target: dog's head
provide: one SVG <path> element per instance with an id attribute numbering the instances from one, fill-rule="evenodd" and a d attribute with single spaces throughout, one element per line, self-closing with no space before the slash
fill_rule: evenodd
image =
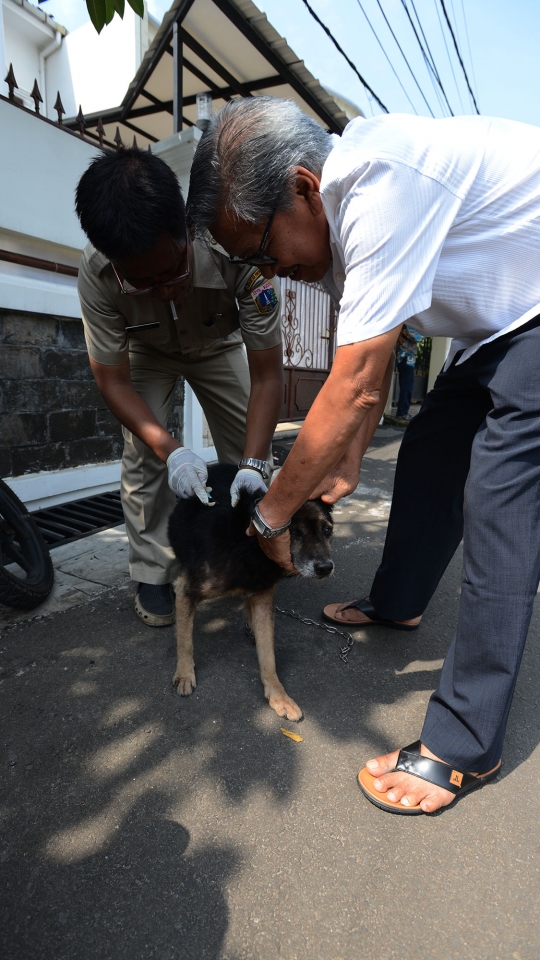
<path id="1" fill-rule="evenodd" d="M 294 515 L 291 522 L 290 531 L 291 554 L 295 568 L 303 576 L 309 578 L 322 579 L 332 575 L 335 566 L 331 557 L 331 546 L 333 530 L 332 507 L 318 499 L 311 501 L 307 501 Z"/>

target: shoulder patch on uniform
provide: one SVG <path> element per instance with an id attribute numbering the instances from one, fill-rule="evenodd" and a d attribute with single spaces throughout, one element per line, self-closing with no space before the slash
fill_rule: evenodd
<path id="1" fill-rule="evenodd" d="M 274 287 L 270 280 L 266 280 L 259 274 L 258 282 L 256 286 L 252 287 L 249 292 L 259 313 L 263 315 L 270 313 L 277 307 L 278 301 Z"/>

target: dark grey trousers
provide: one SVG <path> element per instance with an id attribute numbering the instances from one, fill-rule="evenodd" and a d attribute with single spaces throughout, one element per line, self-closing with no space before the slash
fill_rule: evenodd
<path id="1" fill-rule="evenodd" d="M 398 458 L 393 499 L 383 557 L 370 592 L 371 601 L 381 617 L 406 620 L 423 613 L 462 537 L 464 542 L 463 578 L 457 629 L 443 666 L 439 687 L 431 697 L 421 737 L 423 743 L 438 756 L 462 770 L 484 772 L 494 767 L 501 756 L 506 725 L 540 576 L 540 316 L 522 328 L 479 349 L 470 359 L 440 375 L 418 414 L 407 428 Z"/>

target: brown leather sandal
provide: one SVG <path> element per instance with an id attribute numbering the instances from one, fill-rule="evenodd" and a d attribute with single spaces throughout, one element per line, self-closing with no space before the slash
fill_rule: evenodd
<path id="1" fill-rule="evenodd" d="M 448 764 L 420 755 L 421 740 L 419 740 L 401 750 L 394 770 L 408 773 L 447 790 L 455 795 L 455 800 L 447 806 L 452 806 L 455 801 L 465 794 L 482 786 L 496 777 L 500 771 L 501 760 L 494 769 L 484 774 L 462 773 L 454 769 Z M 387 794 L 377 791 L 373 785 L 376 778 L 364 767 L 359 773 L 357 778 L 360 789 L 370 802 L 385 811 L 402 815 L 418 815 L 424 813 L 420 805 L 412 807 L 405 806 L 399 801 L 395 802 L 388 799 Z"/>
<path id="2" fill-rule="evenodd" d="M 368 598 L 344 604 L 330 604 L 323 608 L 321 616 L 325 621 L 347 626 L 349 628 L 361 628 L 373 625 L 384 626 L 396 630 L 411 631 L 417 629 L 421 621 L 422 616 L 402 621 L 384 619 L 379 615 Z M 367 617 L 367 621 L 353 621 L 342 618 L 338 615 L 348 609 L 357 609 Z"/>

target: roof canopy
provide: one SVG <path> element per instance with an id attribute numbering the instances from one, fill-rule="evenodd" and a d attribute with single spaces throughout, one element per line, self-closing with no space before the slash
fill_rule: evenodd
<path id="1" fill-rule="evenodd" d="M 119 107 L 85 117 L 86 135 L 100 137 L 110 144 L 114 143 L 117 125 L 124 143 L 130 143 L 135 133 L 139 147 L 165 138 L 185 127 L 196 123 L 196 95 L 205 91 L 212 94 L 214 108 L 218 109 L 232 97 L 268 94 L 295 101 L 301 109 L 332 132 L 341 133 L 348 121 L 342 107 L 317 81 L 251 0 L 174 0 Z M 76 126 L 76 120 L 71 120 L 66 125 Z"/>

